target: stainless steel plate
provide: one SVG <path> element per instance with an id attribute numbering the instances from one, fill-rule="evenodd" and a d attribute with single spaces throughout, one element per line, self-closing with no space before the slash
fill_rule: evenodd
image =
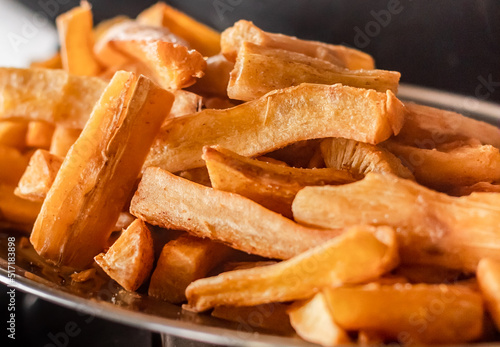
<path id="1" fill-rule="evenodd" d="M 51 302 L 92 315 L 140 328 L 197 341 L 222 345 L 239 346 L 275 346 L 279 345 L 298 346 L 313 346 L 295 336 L 279 336 L 254 328 L 248 323 L 233 323 L 218 319 L 205 314 L 195 314 L 184 311 L 179 307 L 145 296 L 121 290 L 113 281 L 106 281 L 92 288 L 77 287 L 69 286 L 64 278 L 59 277 L 56 273 L 38 266 L 34 256 L 17 251 L 15 268 L 15 281 L 11 282 L 8 276 L 8 264 L 6 260 L 6 248 L 3 243 L 0 255 L 0 281 L 19 290 L 33 294 Z M 450 93 L 408 85 L 401 85 L 398 96 L 402 99 L 456 111 L 500 126 L 500 105 Z M 257 317 L 263 312 L 255 312 Z M 4 242 L 6 237 L 4 232 L 3 236 Z M 272 304 L 268 309 L 272 310 Z"/>

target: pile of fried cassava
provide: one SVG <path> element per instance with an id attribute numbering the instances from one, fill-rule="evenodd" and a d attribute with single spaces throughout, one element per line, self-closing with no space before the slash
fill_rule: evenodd
<path id="1" fill-rule="evenodd" d="M 370 344 L 396 341 L 405 344 L 457 343 L 492 340 L 500 326 L 500 131 L 497 127 L 452 112 L 398 100 L 399 72 L 375 69 L 372 57 L 355 49 L 266 32 L 244 19 L 220 34 L 161 2 L 145 10 L 135 19 L 120 16 L 93 26 L 90 4 L 84 3 L 57 18 L 61 49 L 51 60 L 34 63 L 30 69 L 0 68 L 0 217 L 3 225 L 26 231 L 35 250 L 49 263 L 75 268 L 75 273 L 98 266 L 126 290 L 142 292 L 189 309 L 282 334 L 295 333 L 305 340 L 327 346 L 352 342 Z"/>

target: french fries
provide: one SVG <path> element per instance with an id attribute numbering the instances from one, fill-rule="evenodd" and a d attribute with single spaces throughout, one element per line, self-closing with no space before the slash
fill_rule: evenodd
<path id="1" fill-rule="evenodd" d="M 179 117 L 187 115 L 198 112 L 201 108 L 202 102 L 202 97 L 194 93 L 189 92 L 184 90 L 176 90 L 174 93 L 175 99 L 171 109 L 169 117 L 166 118 L 166 121 L 171 118 Z"/>
<path id="2" fill-rule="evenodd" d="M 88 120 L 95 103 L 97 102 L 107 83 L 96 77 L 74 76 L 62 70 L 5 68 L 0 68 L 0 107 L 0 119 L 21 119 L 38 120 L 72 128 L 82 129 Z"/>
<path id="3" fill-rule="evenodd" d="M 493 192 L 500 193 L 500 184 L 494 184 L 487 182 L 479 182 L 469 186 L 459 186 L 447 191 L 448 194 L 454 196 L 460 196 L 469 195 L 475 192 Z"/>
<path id="4" fill-rule="evenodd" d="M 500 260 L 498 250 L 500 243 L 500 234 L 497 226 L 500 219 L 500 195 L 493 193 L 479 193 L 457 198 L 433 191 L 408 180 L 385 174 L 368 173 L 363 180 L 342 186 L 306 187 L 298 192 L 292 205 L 292 209 L 295 220 L 309 226 L 329 228 L 343 228 L 358 224 L 387 225 L 394 227 L 398 232 L 401 259 L 403 264 L 413 264 L 436 265 L 469 272 L 475 272 L 479 260 L 485 256 Z"/>
<path id="5" fill-rule="evenodd" d="M 251 42 L 266 47 L 283 49 L 304 54 L 316 58 L 322 59 L 343 67 L 354 70 L 361 69 L 374 69 L 374 61 L 371 56 L 358 50 L 353 49 L 343 46 L 327 44 L 321 42 L 313 41 L 301 40 L 294 37 L 266 32 L 260 29 L 251 22 L 244 20 L 240 20 L 231 27 L 225 30 L 221 36 L 221 51 L 229 61 L 235 61 L 238 52 L 243 42 Z"/>
<path id="6" fill-rule="evenodd" d="M 401 159 L 407 166 L 411 168 L 416 179 L 419 183 L 437 190 L 444 191 L 452 189 L 456 187 L 472 185 L 476 183 L 498 181 L 500 180 L 500 153 L 499 149 L 490 145 L 463 145 L 449 149 L 439 149 L 441 148 L 429 149 L 419 148 L 401 144 L 394 141 L 387 141 L 382 145 Z"/>
<path id="7" fill-rule="evenodd" d="M 335 238 L 290 259 L 273 265 L 242 270 L 228 271 L 217 276 L 198 280 L 190 284 L 186 290 L 186 295 L 188 303 L 193 310 L 200 312 L 216 306 L 246 306 L 302 299 L 310 297 L 326 286 L 336 286 L 347 283 L 362 283 L 376 278 L 395 267 L 398 263 L 397 248 L 394 231 L 390 227 L 375 228 L 363 226 L 358 226 L 350 229 L 342 235 Z"/>
<path id="8" fill-rule="evenodd" d="M 81 129 L 76 129 L 59 126 L 57 126 L 54 131 L 51 141 L 50 149 L 50 153 L 61 157 L 65 157 L 71 147 L 77 140 L 81 133 Z"/>
<path id="9" fill-rule="evenodd" d="M 175 118 L 165 125 L 155 141 L 144 166 L 157 166 L 171 172 L 175 172 L 203 166 L 202 149 L 205 145 L 218 145 L 244 156 L 257 156 L 285 146 L 291 143 L 314 138 L 331 137 L 343 137 L 374 144 L 378 143 L 399 132 L 403 122 L 405 112 L 403 104 L 389 91 L 383 93 L 340 85 L 301 84 L 301 85 L 271 92 L 256 100 L 225 110 L 213 110 L 207 109 L 188 117 Z"/>
<path id="10" fill-rule="evenodd" d="M 333 169 L 299 169 L 265 162 L 243 157 L 235 153 L 219 147 L 204 147 L 203 158 L 206 162 L 212 187 L 244 196 L 271 210 L 290 218 L 292 217 L 291 206 L 296 193 L 305 186 L 309 186 L 350 183 L 356 180 L 349 172 Z"/>
<path id="11" fill-rule="evenodd" d="M 61 49 L 50 59 L 32 64 L 30 69 L 0 68 L 0 227 L 31 231 L 30 240 L 35 250 L 48 262 L 72 272 L 71 285 L 106 274 L 136 298 L 149 294 L 149 301 L 162 300 L 195 312 L 212 311 L 212 316 L 234 322 L 226 327 L 244 331 L 293 336 L 325 346 L 344 344 L 457 344 L 498 339 L 500 328 L 500 163 L 500 131 L 496 127 L 456 113 L 402 101 L 395 96 L 401 73 L 374 69 L 373 57 L 357 50 L 263 31 L 248 21 L 240 20 L 221 34 L 160 1 L 133 19 L 119 15 L 93 27 L 91 6 L 86 2 L 56 18 Z M 29 248 L 28 237 L 21 237 L 20 248 Z M 191 313 L 194 323 L 207 321 Z"/>
<path id="12" fill-rule="evenodd" d="M 397 157 L 387 150 L 382 147 L 351 140 L 339 138 L 330 138 L 322 141 L 320 146 L 323 159 L 327 167 L 342 170 L 347 170 L 355 175 L 364 175 L 369 172 L 388 173 L 396 175 L 403 178 L 414 179 L 413 175 L 409 169 L 403 165 Z"/>
<path id="13" fill-rule="evenodd" d="M 23 230 L 30 230 L 40 211 L 41 205 L 39 202 L 35 202 L 23 199 L 15 195 L 14 192 L 15 186 L 0 184 L 0 220 L 9 222 L 14 227 Z"/>
<path id="14" fill-rule="evenodd" d="M 132 59 L 141 63 L 147 68 L 148 76 L 154 80 L 164 88 L 169 89 L 180 89 L 194 84 L 197 78 L 202 77 L 207 64 L 200 53 L 187 47 L 187 44 L 166 29 L 144 25 L 131 21 L 126 21 L 117 24 L 109 29 L 96 44 L 95 48 L 97 56 L 108 66 L 115 66 L 117 59 L 123 65 Z"/>
<path id="15" fill-rule="evenodd" d="M 328 305 L 324 294 L 319 292 L 310 299 L 302 302 L 297 302 L 287 310 L 290 318 L 290 322 L 299 336 L 305 340 L 325 346 L 335 346 L 341 344 L 349 344 L 351 341 L 346 331 L 337 325 L 335 321 Z"/>
<path id="16" fill-rule="evenodd" d="M 234 67 L 234 63 L 227 60 L 221 53 L 207 58 L 207 65 L 204 76 L 197 80 L 197 82 L 189 89 L 197 93 L 207 95 L 213 95 L 221 97 L 227 97 L 227 90 L 230 77 L 230 74 Z"/>
<path id="17" fill-rule="evenodd" d="M 36 68 L 57 69 L 62 69 L 62 61 L 60 52 L 58 52 L 51 57 L 45 60 L 41 61 L 37 61 L 33 62 L 30 64 L 30 68 Z"/>
<path id="18" fill-rule="evenodd" d="M 156 297 L 172 303 L 180 303 L 186 300 L 185 291 L 188 285 L 192 282 L 196 280 L 207 276 L 208 272 L 224 261 L 235 252 L 231 248 L 219 243 L 214 242 L 208 239 L 202 239 L 189 235 L 183 235 L 178 238 L 169 242 L 164 246 L 155 269 L 152 275 L 148 291 L 149 296 Z"/>
<path id="19" fill-rule="evenodd" d="M 453 112 L 413 103 L 405 103 L 408 113 L 403 128 L 396 138 L 398 142 L 409 145 L 421 148 L 431 149 L 445 143 L 462 140 L 475 139 L 479 140 L 482 144 L 495 146 L 500 149 L 500 132 L 496 126 Z"/>
<path id="20" fill-rule="evenodd" d="M 250 42 L 243 42 L 239 50 L 234 68 L 231 73 L 227 91 L 228 96 L 233 99 L 247 101 L 256 99 L 271 91 L 305 83 L 333 84 L 338 83 L 354 87 L 372 89 L 381 92 L 389 90 L 396 94 L 398 88 L 400 73 L 392 71 L 374 70 L 350 70 L 320 59 L 311 57 L 300 53 L 256 45 Z"/>
<path id="21" fill-rule="evenodd" d="M 43 203 L 42 209 L 34 225 L 30 240 L 37 252 L 51 262 L 81 268 L 87 266 L 97 254 L 103 250 L 113 227 L 130 194 L 150 144 L 173 103 L 173 95 L 155 85 L 145 77 L 138 77 L 128 72 L 118 72 L 101 97 L 81 135 L 66 157 Z M 81 244 L 87 244 L 85 248 L 80 248 Z"/>
<path id="22" fill-rule="evenodd" d="M 26 136 L 27 132 L 28 124 L 25 120 L 4 120 L 0 122 L 0 145 L 12 147 L 22 150 L 26 147 Z"/>
<path id="23" fill-rule="evenodd" d="M 93 52 L 94 39 L 92 30 L 93 22 L 91 7 L 87 1 L 82 1 L 80 6 L 74 8 L 69 11 L 58 16 L 56 21 L 61 47 L 61 59 L 63 68 L 71 74 L 83 76 L 95 76 L 100 72 L 101 67 L 97 61 Z"/>
<path id="24" fill-rule="evenodd" d="M 51 144 L 54 131 L 55 127 L 51 124 L 43 121 L 29 121 L 26 136 L 26 146 L 36 148 L 44 149 L 48 150 Z"/>
<path id="25" fill-rule="evenodd" d="M 146 169 L 136 192 L 131 202 L 130 209 L 131 214 L 153 225 L 168 229 L 188 231 L 192 235 L 203 238 L 207 238 L 224 243 L 242 251 L 271 258 L 288 259 L 324 242 L 342 232 L 341 230 L 325 230 L 303 227 L 278 214 L 273 212 L 250 200 L 239 195 L 202 186 L 172 174 L 159 168 L 150 167 Z"/>
<path id="26" fill-rule="evenodd" d="M 421 344 L 462 343 L 475 340 L 481 336 L 483 324 L 483 305 L 481 296 L 476 292 L 466 287 L 457 285 L 427 285 L 423 284 L 415 285 L 390 285 L 368 284 L 370 285 L 335 288 L 327 288 L 323 290 L 329 304 L 334 321 L 341 327 L 347 330 L 367 330 L 376 332 L 389 341 L 393 340 L 406 345 Z"/>
<path id="27" fill-rule="evenodd" d="M 5 184 L 13 186 L 17 185 L 17 184 L 28 164 L 29 159 L 18 150 L 16 148 L 0 145 L 0 166 L 3 170 L 0 170 L 0 184 Z"/>
<path id="28" fill-rule="evenodd" d="M 33 153 L 30 159 L 27 167 L 20 179 L 15 190 L 15 194 L 20 197 L 33 201 L 37 201 L 42 202 L 45 198 L 52 185 L 61 166 L 63 161 L 62 157 L 54 155 L 47 151 L 40 149 Z"/>
<path id="29" fill-rule="evenodd" d="M 477 270 L 477 277 L 479 285 L 485 301 L 486 307 L 494 320 L 497 330 L 500 330 L 500 262 L 489 258 L 484 258 L 479 262 Z"/>
<path id="30" fill-rule="evenodd" d="M 158 3 L 145 10 L 138 15 L 137 21 L 149 25 L 154 25 L 163 26 L 169 29 L 169 31 L 187 41 L 191 47 L 205 56 L 212 56 L 216 54 L 220 51 L 220 34 L 211 28 L 197 21 L 185 14 L 169 6 L 162 2 Z"/>
<path id="31" fill-rule="evenodd" d="M 154 254 L 153 241 L 149 230 L 146 224 L 140 220 L 136 219 L 120 236 L 113 244 L 106 253 L 101 253 L 95 256 L 95 261 L 107 274 L 124 288 L 130 291 L 136 291 L 149 275 L 152 269 L 154 260 Z"/>

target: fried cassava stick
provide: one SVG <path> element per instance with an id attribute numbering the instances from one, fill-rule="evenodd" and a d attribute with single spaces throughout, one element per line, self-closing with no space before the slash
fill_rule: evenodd
<path id="1" fill-rule="evenodd" d="M 137 217 L 151 224 L 173 229 L 187 231 L 193 235 L 204 238 L 208 238 L 228 244 L 232 247 L 246 252 L 272 258 L 286 259 L 298 254 L 312 247 L 316 246 L 341 233 L 341 230 L 323 230 L 304 227 L 248 199 L 236 194 L 217 190 L 194 183 L 158 168 L 146 168 L 138 188 L 131 202 L 130 212 Z"/>
<path id="2" fill-rule="evenodd" d="M 340 45 L 335 45 L 314 41 L 302 40 L 292 36 L 266 32 L 262 30 L 249 21 L 244 20 L 240 20 L 231 27 L 225 30 L 221 36 L 221 51 L 229 60 L 235 61 L 237 53 L 243 42 L 251 42 L 262 46 L 282 49 L 301 53 L 313 57 L 325 60 L 346 68 L 353 69 L 374 69 L 374 60 L 369 54 Z"/>
<path id="3" fill-rule="evenodd" d="M 357 179 L 347 171 L 328 168 L 318 169 L 309 169 L 295 168 L 266 162 L 241 156 L 235 153 L 219 147 L 204 147 L 203 157 L 206 162 L 211 182 L 214 188 L 243 195 L 255 201 L 271 210 L 282 214 L 287 217 L 292 218 L 291 205 L 296 193 L 305 186 L 351 183 Z"/>
<path id="4" fill-rule="evenodd" d="M 106 82 L 96 77 L 74 76 L 62 70 L 6 68 L 0 68 L 0 119 L 8 119 L 17 118 L 35 120 L 41 120 L 72 128 L 83 128 L 88 120 L 94 106 L 106 86 Z"/>
<path id="5" fill-rule="evenodd" d="M 86 266 L 92 261 L 93 257 L 103 250 L 120 212 L 134 188 L 134 184 L 152 140 L 158 131 L 173 102 L 173 95 L 157 86 L 143 76 L 137 77 L 132 73 L 118 72 L 109 84 L 95 108 L 90 119 L 82 133 L 67 155 L 43 204 L 42 209 L 35 223 L 30 240 L 38 253 L 53 263 L 72 266 L 77 268 Z"/>
<path id="6" fill-rule="evenodd" d="M 346 330 L 361 330 L 378 332 L 385 341 L 395 340 L 404 345 L 421 344 L 433 344 L 461 343 L 475 340 L 480 337 L 483 327 L 483 305 L 481 295 L 465 286 L 455 285 L 428 285 L 424 284 L 412 285 L 390 285 L 368 284 L 370 285 L 338 288 L 325 288 L 324 293 L 330 306 L 334 321 Z"/>
<path id="7" fill-rule="evenodd" d="M 353 174 L 364 175 L 369 172 L 390 173 L 403 178 L 414 179 L 413 175 L 409 169 L 403 165 L 400 159 L 386 149 L 380 146 L 367 144 L 357 141 L 340 138 L 330 138 L 322 141 L 320 147 L 323 158 L 325 163 L 328 168 L 341 169 L 347 170 Z"/>
<path id="8" fill-rule="evenodd" d="M 196 311 L 203 311 L 212 307 L 224 305 L 233 306 L 248 306 L 274 302 L 283 302 L 311 297 L 324 287 L 336 286 L 348 283 L 361 283 L 375 279 L 398 265 L 397 247 L 394 230 L 388 227 L 377 228 L 365 226 L 358 226 L 349 229 L 343 235 L 339 236 L 288 260 L 272 265 L 241 270 L 229 271 L 216 276 L 203 279 L 191 283 L 186 290 L 189 305 Z"/>
<path id="9" fill-rule="evenodd" d="M 500 148 L 500 132 L 498 128 L 491 124 L 468 117 L 458 113 L 413 103 L 406 103 L 408 111 L 404 126 L 396 139 L 401 143 L 428 149 L 434 148 L 439 145 L 449 142 L 459 140 L 466 140 L 470 138 L 476 138 L 483 144 L 488 144 Z"/>
<path id="10" fill-rule="evenodd" d="M 333 137 L 343 137 L 374 144 L 384 141 L 393 134 L 397 134 L 404 120 L 405 108 L 392 92 L 380 93 L 370 90 L 339 85 L 301 84 L 301 85 L 271 92 L 258 99 L 229 109 L 219 110 L 207 109 L 193 115 L 174 119 L 165 125 L 153 144 L 145 166 L 157 166 L 171 172 L 175 172 L 203 166 L 202 149 L 204 145 L 218 145 L 244 156 L 255 156 L 278 149 L 295 142 L 314 138 Z"/>
<path id="11" fill-rule="evenodd" d="M 320 59 L 311 57 L 300 53 L 287 51 L 282 49 L 271 48 L 259 46 L 249 42 L 244 42 L 239 51 L 235 66 L 231 73 L 227 90 L 228 96 L 232 99 L 247 101 L 255 99 L 273 90 L 284 88 L 305 83 L 333 84 L 337 83 L 360 88 L 373 89 L 380 92 L 390 91 L 397 93 L 400 76 L 400 72 L 380 70 L 350 70 Z"/>
<path id="12" fill-rule="evenodd" d="M 30 159 L 28 166 L 19 181 L 15 193 L 17 196 L 34 201 L 43 201 L 45 198 L 53 183 L 63 161 L 63 158 L 53 154 L 45 150 L 39 149 L 34 152 Z"/>
<path id="13" fill-rule="evenodd" d="M 499 149 L 491 145 L 469 145 L 469 144 L 453 146 L 450 149 L 446 148 L 425 149 L 402 144 L 392 140 L 384 142 L 382 146 L 400 158 L 413 172 L 417 181 L 422 184 L 437 190 L 444 191 L 450 190 L 457 187 L 472 185 L 481 182 L 491 182 L 500 180 L 500 153 Z"/>
<path id="14" fill-rule="evenodd" d="M 402 262 L 408 264 L 419 264 L 438 265 L 473 273 L 480 259 L 487 256 L 500 260 L 500 231 L 498 227 L 500 219 L 500 193 L 475 193 L 469 196 L 457 198 L 433 191 L 409 180 L 401 179 L 389 174 L 369 173 L 363 180 L 342 186 L 307 187 L 298 192 L 292 206 L 295 220 L 310 226 L 330 228 L 341 228 L 359 224 L 390 225 L 398 231 Z"/>

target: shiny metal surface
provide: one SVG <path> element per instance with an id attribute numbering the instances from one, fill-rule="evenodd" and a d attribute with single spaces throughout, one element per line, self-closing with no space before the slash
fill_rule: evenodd
<path id="1" fill-rule="evenodd" d="M 221 345 L 236 346 L 314 346 L 296 337 L 272 335 L 268 332 L 252 328 L 249 324 L 228 322 L 203 314 L 196 314 L 184 311 L 180 307 L 145 296 L 123 290 L 112 281 L 103 282 L 99 288 L 94 288 L 90 293 L 80 288 L 72 288 L 62 279 L 49 276 L 28 256 L 23 259 L 22 252 L 17 252 L 15 270 L 16 276 L 14 284 L 8 278 L 6 255 L 0 252 L 0 282 L 10 285 L 19 290 L 33 294 L 51 302 L 89 314 L 136 327 L 191 340 Z M 453 110 L 490 122 L 500 126 L 500 105 L 445 92 L 408 85 L 401 85 L 398 98 Z"/>

